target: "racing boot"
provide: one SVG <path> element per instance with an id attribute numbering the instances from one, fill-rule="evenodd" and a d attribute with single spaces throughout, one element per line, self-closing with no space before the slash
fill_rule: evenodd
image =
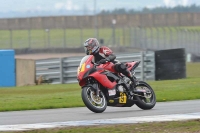
<path id="1" fill-rule="evenodd" d="M 132 83 L 131 83 L 134 89 L 136 86 L 136 80 L 132 73 L 127 69 L 125 73 L 124 72 L 125 76 L 126 76 L 130 79 Z"/>
<path id="2" fill-rule="evenodd" d="M 134 77 L 131 72 L 127 69 L 126 68 L 126 72 L 125 70 L 122 74 L 126 76 L 129 80 L 127 81 L 125 81 L 127 85 L 128 89 L 128 94 L 129 92 L 128 99 L 132 99 L 134 95 L 134 93 L 133 92 L 136 85 L 135 86 L 135 81 Z"/>
<path id="3" fill-rule="evenodd" d="M 122 73 L 123 74 L 131 80 L 130 87 L 132 88 L 129 89 L 133 88 L 132 89 L 136 87 L 136 80 L 134 76 L 132 74 L 128 69 L 125 69 L 127 70 Z M 133 87 L 131 87 L 131 86 L 132 86 Z"/>

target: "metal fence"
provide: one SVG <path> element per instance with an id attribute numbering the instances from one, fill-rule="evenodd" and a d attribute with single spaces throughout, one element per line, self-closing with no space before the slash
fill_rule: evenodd
<path id="1" fill-rule="evenodd" d="M 52 84 L 59 84 L 76 83 L 77 81 L 77 71 L 76 71 L 79 65 L 82 58 L 83 57 L 68 57 L 64 58 L 58 58 L 46 59 L 36 60 L 36 78 L 38 78 L 41 76 L 46 80 L 51 81 Z M 154 52 L 149 52 L 151 51 L 147 52 L 143 52 L 127 54 L 122 54 L 118 55 L 117 60 L 119 60 L 121 62 L 140 61 L 141 61 L 140 65 L 136 68 L 135 72 L 135 76 L 140 80 L 155 80 L 155 59 Z"/>
<path id="2" fill-rule="evenodd" d="M 190 53 L 198 55 L 200 54 L 200 31 L 199 29 L 191 28 L 181 28 L 168 27 L 164 28 L 135 28 L 131 30 L 131 42 L 130 44 L 132 47 L 139 48 L 146 50 L 162 50 L 167 49 L 184 48 L 186 49 L 186 53 Z"/>
<path id="3" fill-rule="evenodd" d="M 146 50 L 155 50 L 168 49 L 181 48 L 185 48 L 187 53 L 190 53 L 198 55 L 200 54 L 200 30 L 194 27 L 193 28 L 167 27 L 160 28 L 156 27 L 147 28 L 135 27 L 128 27 L 118 28 L 111 26 L 112 27 L 103 29 L 101 28 L 97 29 L 97 37 L 102 45 L 109 46 L 122 46 L 126 47 L 126 46 L 134 48 L 140 48 Z M 43 29 L 39 30 L 0 30 L 0 49 L 7 48 L 14 48 L 18 49 L 23 48 L 61 48 L 82 47 L 83 42 L 90 37 L 94 37 L 94 29 Z"/>
<path id="4" fill-rule="evenodd" d="M 106 14 L 98 14 L 100 13 L 95 14 L 94 12 L 87 12 L 85 15 L 85 11 L 82 11 L 82 14 L 71 16 L 65 16 L 69 13 L 66 13 L 62 12 L 62 15 L 57 16 L 50 16 L 38 17 L 40 16 L 35 17 L 31 17 L 30 18 L 31 14 L 30 12 L 29 17 L 23 18 L 25 17 L 19 18 L 9 18 L 9 14 L 6 18 L 1 18 L 0 21 L 0 29 L 2 30 L 9 29 L 13 30 L 14 29 L 44 29 L 48 28 L 52 29 L 77 28 L 81 28 L 79 27 L 86 28 L 101 27 L 103 28 L 108 27 L 112 24 L 113 24 L 117 27 L 121 27 L 126 25 L 138 27 L 137 26 L 147 27 L 158 26 L 162 27 L 167 26 L 199 26 L 200 22 L 199 18 L 200 16 L 199 12 L 198 11 L 194 12 L 183 12 L 179 11 L 177 12 L 159 13 L 155 13 L 145 12 L 129 14 L 130 13 L 124 14 L 126 13 L 120 14 L 116 13 Z M 5 15 L 3 12 L 0 16 Z M 54 13 L 50 13 L 51 15 L 55 15 Z M 87 0 L 88 3 L 89 0 Z"/>

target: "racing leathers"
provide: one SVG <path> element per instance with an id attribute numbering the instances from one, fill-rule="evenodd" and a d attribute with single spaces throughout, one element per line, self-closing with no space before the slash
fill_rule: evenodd
<path id="1" fill-rule="evenodd" d="M 93 55 L 94 57 L 94 62 L 96 63 L 103 64 L 107 62 L 108 60 L 108 62 L 112 62 L 114 63 L 114 67 L 113 65 L 115 71 L 119 73 L 121 73 L 127 77 L 132 81 L 133 85 L 135 85 L 135 80 L 132 74 L 127 68 L 125 64 L 118 62 L 114 59 L 116 59 L 116 55 L 112 52 L 112 50 L 105 46 L 101 46 L 99 50 L 99 52 L 98 52 Z"/>

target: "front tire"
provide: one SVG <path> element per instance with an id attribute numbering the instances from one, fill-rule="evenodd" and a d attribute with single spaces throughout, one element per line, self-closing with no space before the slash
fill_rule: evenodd
<path id="1" fill-rule="evenodd" d="M 90 87 L 83 87 L 82 90 L 82 99 L 87 108 L 96 113 L 100 113 L 104 112 L 107 107 L 107 103 L 104 93 L 103 95 L 103 91 L 102 93 L 101 90 L 99 95 L 101 96 L 97 96 L 95 91 Z"/>
<path id="2" fill-rule="evenodd" d="M 155 106 L 156 102 L 156 96 L 153 89 L 152 89 L 150 85 L 149 86 L 146 82 L 140 81 L 139 82 L 136 87 L 135 90 L 137 91 L 138 88 L 141 92 L 135 95 L 136 105 L 140 108 L 144 110 L 148 110 L 153 108 Z M 142 92 L 143 91 L 145 92 Z"/>

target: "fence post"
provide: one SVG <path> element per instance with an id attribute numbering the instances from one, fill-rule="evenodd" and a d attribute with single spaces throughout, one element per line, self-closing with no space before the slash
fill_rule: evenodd
<path id="1" fill-rule="evenodd" d="M 132 27 L 129 27 L 130 33 L 130 47 L 133 47 L 133 31 Z"/>
<path id="2" fill-rule="evenodd" d="M 63 47 L 66 47 L 66 28 L 63 29 L 64 35 L 63 40 L 64 38 L 63 42 L 64 40 Z"/>
<path id="3" fill-rule="evenodd" d="M 160 49 L 160 40 L 159 42 L 160 36 L 159 37 L 160 32 L 159 34 L 159 28 L 156 28 L 157 36 L 157 47 L 156 48 L 157 50 Z"/>
<path id="4" fill-rule="evenodd" d="M 147 41 L 148 43 L 147 38 L 148 40 L 147 35 L 147 30 L 146 32 L 147 28 L 143 28 L 143 30 L 144 34 L 143 32 L 144 36 L 143 39 L 144 37 L 143 41 L 144 39 L 143 44 L 143 49 L 146 49 L 144 50 L 148 49 Z"/>
<path id="5" fill-rule="evenodd" d="M 116 21 L 114 19 L 112 22 L 112 45 L 115 46 L 116 46 L 115 38 L 116 36 L 116 34 L 115 31 L 116 33 L 115 29 L 115 25 Z"/>
<path id="6" fill-rule="evenodd" d="M 199 54 L 200 53 L 199 49 L 200 51 L 200 42 L 199 44 L 200 40 L 200 36 L 199 38 L 200 34 L 200 33 L 198 29 L 197 30 L 197 49 L 195 50 L 199 51 L 196 53 Z"/>
<path id="7" fill-rule="evenodd" d="M 153 73 L 154 71 L 153 80 L 157 79 L 156 78 L 156 72 L 155 74 L 156 70 L 156 65 L 155 52 L 153 52 L 153 63 L 154 61 L 153 68 L 154 68 Z"/>
<path id="8" fill-rule="evenodd" d="M 162 40 L 164 45 L 160 45 L 163 46 L 161 49 L 167 49 L 166 46 L 167 45 L 166 40 L 167 40 L 166 37 L 166 29 L 164 28 L 162 28 L 163 33 L 162 34 Z"/>
<path id="9" fill-rule="evenodd" d="M 144 53 L 145 52 L 141 51 L 141 79 L 143 82 L 144 78 Z"/>
<path id="10" fill-rule="evenodd" d="M 189 52 L 189 50 L 187 44 L 187 30 L 185 29 L 183 29 L 184 37 L 185 40 L 183 40 L 184 45 L 187 52 Z"/>
<path id="11" fill-rule="evenodd" d="M 134 48 L 137 48 L 137 29 L 138 28 L 134 27 L 134 37 L 133 35 L 134 39 Z"/>
<path id="12" fill-rule="evenodd" d="M 13 44 L 12 37 L 13 39 L 12 34 L 12 30 L 10 28 L 9 32 L 10 30 L 10 48 L 13 48 Z"/>
<path id="13" fill-rule="evenodd" d="M 45 30 L 47 34 L 47 46 L 49 49 L 50 45 L 50 29 L 45 29 Z"/>
<path id="14" fill-rule="evenodd" d="M 80 28 L 80 48 L 82 46 L 83 40 L 83 30 L 81 26 Z"/>
<path id="15" fill-rule="evenodd" d="M 195 44 L 194 48 L 196 48 L 194 50 L 195 54 L 198 54 L 197 43 L 197 39 L 196 32 L 198 31 L 194 30 L 193 34 L 194 32 L 194 46 Z"/>
<path id="16" fill-rule="evenodd" d="M 31 48 L 31 29 L 28 29 L 28 38 L 29 48 Z"/>
<path id="17" fill-rule="evenodd" d="M 123 47 L 126 43 L 126 39 L 125 28 L 123 26 L 123 45 L 122 43 Z"/>
<path id="18" fill-rule="evenodd" d="M 63 84 L 64 83 L 63 80 L 63 58 L 60 58 L 60 83 Z"/>
<path id="19" fill-rule="evenodd" d="M 154 47 L 154 37 L 153 32 L 154 34 L 153 29 L 154 28 L 150 27 L 150 44 L 149 42 L 150 46 L 149 44 L 149 49 L 152 49 L 153 51 Z"/>

